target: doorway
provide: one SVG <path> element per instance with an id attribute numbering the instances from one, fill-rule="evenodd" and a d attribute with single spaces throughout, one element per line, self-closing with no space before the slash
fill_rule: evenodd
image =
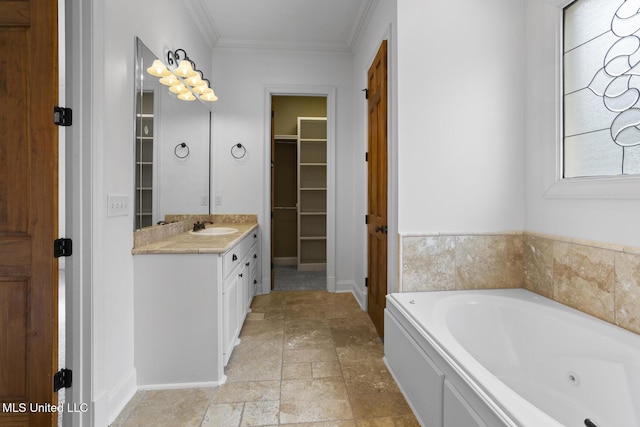
<path id="1" fill-rule="evenodd" d="M 271 99 L 272 119 L 271 135 L 272 181 L 271 195 L 272 221 L 271 246 L 272 290 L 327 290 L 327 97 L 321 96 L 272 95 Z"/>

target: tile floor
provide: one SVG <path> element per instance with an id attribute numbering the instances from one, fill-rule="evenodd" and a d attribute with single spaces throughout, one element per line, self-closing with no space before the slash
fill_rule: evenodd
<path id="1" fill-rule="evenodd" d="M 326 281 L 326 270 L 316 271 L 308 271 L 298 270 L 295 265 L 277 265 L 276 263 L 274 276 L 275 282 L 275 290 L 280 291 L 303 290 L 326 290 L 327 286 Z"/>
<path id="2" fill-rule="evenodd" d="M 419 425 L 382 360 L 383 346 L 367 314 L 361 311 L 352 294 L 332 294 L 325 291 L 289 291 L 256 297 L 241 333 L 241 342 L 235 349 L 226 369 L 227 382 L 221 387 L 177 390 L 151 390 L 138 392 L 111 427 L 158 426 L 230 427 L 243 426 L 350 427 L 415 427 Z"/>

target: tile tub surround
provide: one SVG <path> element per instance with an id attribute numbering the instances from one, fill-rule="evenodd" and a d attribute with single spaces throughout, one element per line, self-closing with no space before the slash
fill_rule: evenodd
<path id="1" fill-rule="evenodd" d="M 457 290 L 503 288 L 517 288 L 523 285 L 522 261 L 523 251 L 523 233 L 504 233 L 506 234 L 446 235 L 401 235 L 400 292 L 440 290 Z"/>
<path id="2" fill-rule="evenodd" d="M 140 390 L 111 426 L 116 427 L 149 426 L 185 427 L 276 426 L 281 425 L 313 427 L 419 427 L 418 423 L 382 360 L 384 349 L 372 323 L 351 294 L 320 291 L 288 291 L 256 296 L 240 336 L 241 341 L 235 350 L 226 369 L 227 383 L 215 388 L 172 390 Z"/>
<path id="3" fill-rule="evenodd" d="M 179 234 L 184 233 L 192 229 L 195 222 L 210 222 L 214 224 L 257 224 L 257 215 L 243 214 L 215 214 L 211 215 L 203 214 L 197 214 L 193 215 L 166 215 L 165 219 L 169 224 L 157 225 L 134 231 L 134 253 L 137 248 L 145 247 L 170 238 Z"/>
<path id="4" fill-rule="evenodd" d="M 527 233 L 525 239 L 523 270 L 525 278 L 524 288 L 532 291 L 636 333 L 640 333 L 640 248 L 635 248 L 574 239 L 569 239 L 539 234 Z"/>
<path id="5" fill-rule="evenodd" d="M 458 234 L 400 235 L 400 270 L 399 287 L 401 292 L 420 291 L 522 287 L 636 333 L 640 333 L 640 248 L 636 248 L 534 233 L 506 232 L 485 234 Z"/>

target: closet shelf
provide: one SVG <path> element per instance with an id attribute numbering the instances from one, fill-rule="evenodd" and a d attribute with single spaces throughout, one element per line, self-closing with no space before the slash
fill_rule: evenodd
<path id="1" fill-rule="evenodd" d="M 277 142 L 278 140 L 287 141 L 297 141 L 297 135 L 274 135 L 274 138 Z"/>
<path id="2" fill-rule="evenodd" d="M 326 236 L 327 206 L 327 157 L 326 118 L 312 117 L 298 117 L 298 207 L 298 270 L 319 270 L 326 267 L 326 252 L 327 240 Z"/>

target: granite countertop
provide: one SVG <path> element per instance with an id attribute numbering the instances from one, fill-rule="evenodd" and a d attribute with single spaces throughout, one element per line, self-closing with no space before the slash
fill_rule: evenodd
<path id="1" fill-rule="evenodd" d="M 213 224 L 206 224 L 206 228 L 219 227 L 229 227 L 239 230 L 233 234 L 221 235 L 196 235 L 189 232 L 193 225 L 195 217 L 180 220 L 168 225 L 156 226 L 137 231 L 134 238 L 134 247 L 132 251 L 133 255 L 152 254 L 218 254 L 226 252 L 257 228 L 258 224 L 252 216 L 241 217 L 237 216 L 230 218 L 223 216 L 216 216 L 216 218 L 204 218 L 200 216 L 195 220 L 202 221 L 209 221 L 213 220 Z"/>

